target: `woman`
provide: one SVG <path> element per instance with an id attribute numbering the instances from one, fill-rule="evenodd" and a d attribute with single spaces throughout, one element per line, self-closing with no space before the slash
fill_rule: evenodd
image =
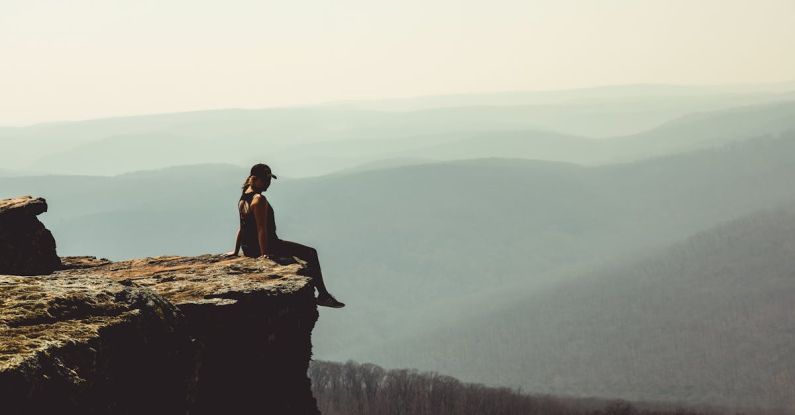
<path id="1" fill-rule="evenodd" d="M 344 307 L 344 303 L 338 301 L 328 292 L 323 280 L 317 252 L 314 248 L 290 241 L 282 240 L 277 237 L 273 210 L 267 199 L 260 193 L 265 191 L 270 185 L 272 178 L 276 179 L 267 165 L 259 163 L 253 166 L 243 186 L 243 192 L 238 203 L 240 222 L 240 227 L 237 234 L 235 249 L 230 255 L 237 256 L 241 248 L 245 256 L 252 257 L 266 257 L 266 258 L 295 256 L 307 261 L 314 285 L 318 290 L 317 305 L 337 308 Z"/>

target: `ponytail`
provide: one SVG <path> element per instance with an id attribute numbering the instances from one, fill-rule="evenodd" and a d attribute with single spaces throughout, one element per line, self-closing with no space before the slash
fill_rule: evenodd
<path id="1" fill-rule="evenodd" d="M 245 193 L 245 190 L 252 184 L 254 177 L 254 176 L 249 175 L 245 181 L 242 187 L 242 193 Z"/>

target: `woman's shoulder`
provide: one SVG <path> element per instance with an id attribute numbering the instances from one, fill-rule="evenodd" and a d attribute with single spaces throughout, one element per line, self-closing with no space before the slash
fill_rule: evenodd
<path id="1" fill-rule="evenodd" d="M 252 204 L 265 204 L 267 203 L 267 199 L 264 194 L 259 193 L 252 195 Z"/>

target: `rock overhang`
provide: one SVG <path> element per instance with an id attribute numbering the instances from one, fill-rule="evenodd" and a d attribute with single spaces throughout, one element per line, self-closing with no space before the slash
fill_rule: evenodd
<path id="1" fill-rule="evenodd" d="M 262 258 L 234 257 L 209 254 L 195 257 L 173 256 L 149 257 L 116 262 L 90 257 L 62 257 L 64 268 L 49 275 L 35 276 L 0 275 L 0 371 L 21 363 L 43 350 L 60 347 L 67 343 L 79 343 L 97 337 L 100 330 L 128 320 L 146 308 L 162 314 L 174 314 L 174 310 L 158 302 L 156 296 L 161 297 L 177 308 L 202 305 L 222 307 L 266 297 L 290 296 L 309 289 L 310 278 L 306 274 L 305 262 L 295 258 L 283 258 L 277 262 Z M 146 303 L 131 301 L 134 296 L 149 298 Z"/>

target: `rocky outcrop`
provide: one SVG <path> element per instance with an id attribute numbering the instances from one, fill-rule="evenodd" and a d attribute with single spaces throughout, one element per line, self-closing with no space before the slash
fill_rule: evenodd
<path id="1" fill-rule="evenodd" d="M 60 260 L 56 253 L 56 244 L 52 235 L 36 217 L 47 210 L 47 205 L 45 199 L 28 196 L 23 196 L 18 198 L 8 199 L 0 199 L 0 274 L 25 275 L 38 275 L 49 274 L 60 266 Z"/>
<path id="2" fill-rule="evenodd" d="M 311 331 L 318 316 L 305 262 L 292 259 L 278 263 L 264 259 L 207 255 L 196 257 L 158 257 L 115 262 L 84 257 L 63 259 L 66 269 L 41 277 L 0 276 L 0 391 L 3 413 L 56 413 L 66 407 L 80 413 L 122 413 L 205 414 L 238 413 L 318 414 L 307 373 L 311 352 Z"/>
<path id="3" fill-rule="evenodd" d="M 183 413 L 184 402 L 194 400 L 195 378 L 192 374 L 198 361 L 198 348 L 185 329 L 184 320 L 177 308 L 150 290 L 105 278 L 101 273 L 51 277 L 0 276 L 0 414 L 107 413 L 147 413 L 153 401 L 157 403 L 159 413 Z"/>
<path id="4" fill-rule="evenodd" d="M 311 333 L 318 315 L 306 262 L 291 257 L 276 260 L 205 255 L 196 257 L 162 256 L 116 262 L 90 257 L 66 257 L 58 260 L 59 269 L 47 276 L 0 275 L 0 413 L 4 415 L 29 414 L 281 414 L 319 414 L 307 374 L 311 353 Z M 36 209 L 37 202 L 27 201 L 22 209 Z"/>

